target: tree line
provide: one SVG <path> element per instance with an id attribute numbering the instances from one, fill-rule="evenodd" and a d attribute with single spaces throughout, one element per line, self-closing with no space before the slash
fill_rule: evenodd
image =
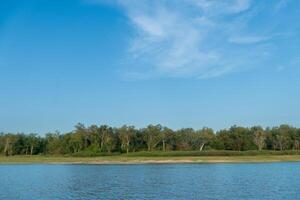
<path id="1" fill-rule="evenodd" d="M 7 156 L 12 155 L 36 155 L 40 154 L 47 155 L 99 155 L 102 153 L 110 154 L 111 153 L 125 153 L 141 151 L 188 151 L 221 150 L 243 151 L 252 150 L 272 150 L 276 151 L 293 150 L 299 150 L 300 146 L 300 129 L 287 125 L 282 125 L 278 127 L 268 128 L 263 128 L 259 126 L 255 126 L 250 128 L 237 126 L 233 126 L 228 129 L 221 130 L 216 132 L 213 129 L 205 127 L 199 130 L 195 130 L 191 128 L 184 128 L 177 130 L 173 130 L 167 127 L 160 125 L 150 125 L 144 128 L 139 129 L 132 126 L 125 125 L 118 128 L 111 127 L 107 125 L 93 125 L 86 127 L 80 123 L 75 126 L 75 131 L 62 134 L 58 132 L 48 133 L 43 137 L 37 134 L 9 133 L 0 133 L 0 153 Z"/>

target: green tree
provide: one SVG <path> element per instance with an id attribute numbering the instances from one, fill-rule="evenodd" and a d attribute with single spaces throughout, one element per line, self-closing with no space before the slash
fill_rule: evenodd
<path id="1" fill-rule="evenodd" d="M 33 133 L 28 136 L 28 141 L 30 148 L 30 155 L 33 155 L 34 151 L 34 147 L 35 149 L 38 145 L 39 141 L 37 136 L 38 135 Z"/>
<path id="2" fill-rule="evenodd" d="M 199 150 L 200 151 L 202 151 L 205 145 L 209 143 L 209 142 L 213 140 L 214 136 L 215 136 L 213 130 L 209 128 L 204 127 L 204 128 L 200 130 L 195 132 L 193 140 L 193 142 Z"/>
<path id="3" fill-rule="evenodd" d="M 150 151 L 154 150 L 157 145 L 161 142 L 164 137 L 163 133 L 162 132 L 162 126 L 160 125 L 150 125 L 142 131 L 144 131 L 144 139 L 146 142 L 148 149 L 148 151 Z"/>
<path id="4" fill-rule="evenodd" d="M 261 151 L 265 145 L 266 144 L 265 139 L 266 141 L 266 135 L 264 131 L 261 127 L 254 127 L 252 128 L 253 134 L 253 140 L 255 144 L 256 145 L 258 150 Z"/>
<path id="5" fill-rule="evenodd" d="M 118 130 L 119 134 L 119 138 L 121 142 L 121 148 L 122 150 L 126 150 L 127 155 L 129 152 L 132 141 L 133 138 L 136 132 L 135 128 L 133 127 L 135 126 L 127 126 L 125 125 L 123 126 Z"/>
<path id="6" fill-rule="evenodd" d="M 46 146 L 46 153 L 49 154 L 56 155 L 63 154 L 64 152 L 64 150 L 62 148 L 62 142 L 61 137 L 62 137 L 59 132 L 54 132 L 56 133 L 47 133 L 46 136 L 45 140 Z"/>

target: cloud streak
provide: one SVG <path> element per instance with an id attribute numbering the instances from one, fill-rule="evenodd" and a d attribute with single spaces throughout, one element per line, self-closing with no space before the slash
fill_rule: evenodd
<path id="1" fill-rule="evenodd" d="M 155 0 L 151 1 L 143 0 L 114 0 L 113 4 L 119 6 L 126 14 L 130 22 L 136 33 L 131 42 L 128 52 L 130 56 L 128 60 L 128 67 L 124 70 L 125 76 L 138 78 L 145 77 L 187 77 L 210 78 L 219 76 L 237 71 L 240 71 L 252 68 L 268 59 L 272 53 L 273 46 L 269 41 L 271 38 L 271 31 L 263 28 L 253 30 L 248 26 L 252 19 L 261 11 L 258 5 L 256 5 L 250 0 L 230 0 L 226 1 L 212 0 L 180 0 L 176 1 L 164 0 Z"/>

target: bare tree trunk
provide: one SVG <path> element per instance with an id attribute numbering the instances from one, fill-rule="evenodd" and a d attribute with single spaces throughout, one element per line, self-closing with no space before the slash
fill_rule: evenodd
<path id="1" fill-rule="evenodd" d="M 88 146 L 87 140 L 87 136 L 85 136 L 85 144 L 84 145 L 86 149 Z"/>
<path id="2" fill-rule="evenodd" d="M 127 155 L 129 152 L 129 146 L 130 144 L 128 140 L 126 147 L 126 151 Z"/>
<path id="3" fill-rule="evenodd" d="M 202 143 L 199 150 L 202 151 L 205 144 L 206 143 Z"/>
<path id="4" fill-rule="evenodd" d="M 4 150 L 5 155 L 8 156 L 9 154 L 8 150 L 10 141 L 9 140 L 7 137 Z"/>
<path id="5" fill-rule="evenodd" d="M 31 147 L 30 154 L 33 155 L 33 150 L 34 146 L 32 145 Z"/>
<path id="6" fill-rule="evenodd" d="M 161 141 L 163 142 L 163 151 L 166 151 L 165 144 L 165 140 Z"/>
<path id="7" fill-rule="evenodd" d="M 130 142 L 130 138 L 128 136 L 127 139 L 126 149 L 127 155 L 129 152 Z"/>
<path id="8" fill-rule="evenodd" d="M 101 151 L 102 151 L 104 144 L 103 146 L 104 143 L 102 138 L 100 145 L 100 147 Z"/>

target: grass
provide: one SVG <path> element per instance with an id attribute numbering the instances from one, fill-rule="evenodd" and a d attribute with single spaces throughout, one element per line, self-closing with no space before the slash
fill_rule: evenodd
<path id="1" fill-rule="evenodd" d="M 146 157 L 172 157 L 201 156 L 251 156 L 258 156 L 279 155 L 300 155 L 300 151 L 258 151 L 254 150 L 250 151 L 237 151 L 215 150 L 212 150 L 208 151 L 165 151 L 167 152 L 157 151 L 152 152 L 144 151 L 131 153 L 127 155 L 126 154 L 123 156 L 131 157 L 135 157 L 139 156 Z"/>
<path id="2" fill-rule="evenodd" d="M 264 151 L 260 152 L 256 151 L 247 151 L 243 152 L 229 151 L 206 151 L 200 152 L 192 151 L 174 151 L 172 152 L 139 152 L 127 154 L 119 154 L 100 156 L 91 157 L 57 156 L 44 156 L 40 155 L 30 156 L 0 156 L 0 164 L 5 164 L 40 163 L 63 164 L 122 164 L 165 163 L 227 163 L 260 162 L 283 162 L 300 161 L 300 152 L 294 151 L 285 151 L 281 152 L 273 151 Z"/>

